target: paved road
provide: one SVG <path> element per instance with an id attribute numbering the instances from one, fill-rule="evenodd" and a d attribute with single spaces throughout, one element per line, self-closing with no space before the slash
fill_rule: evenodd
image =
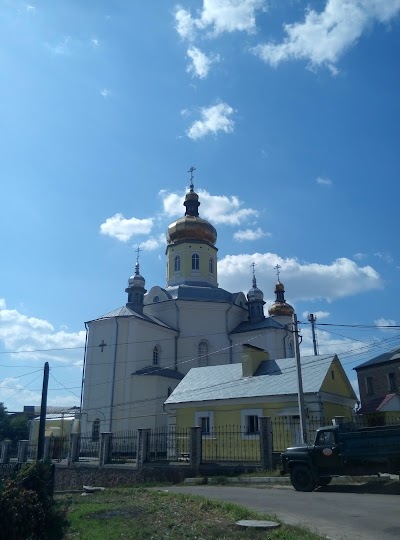
<path id="1" fill-rule="evenodd" d="M 285 523 L 307 526 L 312 530 L 335 540 L 400 540 L 400 490 L 395 489 L 396 494 L 378 494 L 361 492 L 354 490 L 332 486 L 326 488 L 322 491 L 307 493 L 297 492 L 291 488 L 259 488 L 220 486 L 172 486 L 164 489 L 170 492 L 178 492 L 194 494 L 236 503 L 258 511 L 274 514 Z"/>

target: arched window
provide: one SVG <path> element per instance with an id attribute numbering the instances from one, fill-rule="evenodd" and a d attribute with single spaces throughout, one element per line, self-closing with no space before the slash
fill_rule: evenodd
<path id="1" fill-rule="evenodd" d="M 198 365 L 199 367 L 203 367 L 208 365 L 208 343 L 205 341 L 201 341 L 198 346 Z"/>
<path id="2" fill-rule="evenodd" d="M 212 274 L 214 273 L 214 259 L 211 257 L 209 260 L 209 273 Z"/>
<path id="3" fill-rule="evenodd" d="M 195 254 L 192 255 L 192 270 L 199 270 L 199 255 L 195 253 Z"/>
<path id="4" fill-rule="evenodd" d="M 178 254 L 175 258 L 174 263 L 174 271 L 176 272 L 180 272 L 181 266 L 181 259 L 179 255 Z"/>
<path id="5" fill-rule="evenodd" d="M 98 441 L 100 437 L 100 421 L 101 420 L 97 419 L 93 421 L 92 430 L 92 441 Z"/>
<path id="6" fill-rule="evenodd" d="M 160 297 L 157 295 L 153 297 L 153 301 L 154 303 L 158 303 L 160 301 Z"/>
<path id="7" fill-rule="evenodd" d="M 172 394 L 172 388 L 170 387 L 168 387 L 167 393 L 168 397 Z"/>
<path id="8" fill-rule="evenodd" d="M 155 365 L 155 366 L 159 364 L 160 349 L 158 345 L 156 345 L 153 349 L 153 365 Z"/>

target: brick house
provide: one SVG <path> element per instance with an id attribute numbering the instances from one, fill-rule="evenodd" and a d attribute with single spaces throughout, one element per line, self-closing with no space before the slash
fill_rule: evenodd
<path id="1" fill-rule="evenodd" d="M 392 423 L 400 421 L 400 347 L 393 350 L 382 354 L 354 368 L 357 373 L 358 382 L 360 393 L 361 407 L 358 412 L 358 414 L 364 415 L 370 425 L 385 423 Z"/>

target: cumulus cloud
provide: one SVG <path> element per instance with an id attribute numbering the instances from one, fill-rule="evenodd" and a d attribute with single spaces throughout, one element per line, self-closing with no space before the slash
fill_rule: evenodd
<path id="1" fill-rule="evenodd" d="M 328 0 L 323 11 L 319 12 L 308 8 L 303 22 L 296 22 L 292 24 L 285 24 L 283 28 L 286 35 L 281 43 L 274 43 L 270 42 L 259 45 L 252 49 L 253 53 L 272 66 L 277 66 L 282 62 L 292 59 L 302 59 L 308 61 L 311 68 L 326 65 L 335 75 L 337 71 L 336 64 L 345 51 L 355 44 L 366 30 L 375 22 L 386 23 L 400 13 L 400 0 Z"/>
<path id="2" fill-rule="evenodd" d="M 252 229 L 238 230 L 238 231 L 234 233 L 233 238 L 238 241 L 240 242 L 245 241 L 254 241 L 266 236 L 271 236 L 271 233 L 264 232 L 260 227 L 256 229 Z"/>
<path id="3" fill-rule="evenodd" d="M 234 122 L 231 117 L 235 110 L 226 103 L 219 103 L 219 104 L 201 109 L 201 119 L 194 122 L 189 128 L 186 133 L 189 138 L 196 140 L 201 138 L 211 133 L 216 134 L 220 131 L 227 133 L 232 133 L 234 130 Z"/>
<path id="4" fill-rule="evenodd" d="M 187 72 L 192 74 L 192 75 L 200 78 L 204 78 L 208 75 L 210 68 L 213 63 L 219 62 L 220 58 L 219 55 L 212 55 L 208 56 L 198 48 L 193 46 L 187 50 L 187 54 L 191 61 L 187 68 Z"/>
<path id="5" fill-rule="evenodd" d="M 330 302 L 336 299 L 353 295 L 370 290 L 378 289 L 383 287 L 382 279 L 377 271 L 370 266 L 361 266 L 347 258 L 339 258 L 329 264 L 302 262 L 295 258 L 282 258 L 275 253 L 261 253 L 234 255 L 229 255 L 220 260 L 218 265 L 219 281 L 221 286 L 229 290 L 244 290 L 243 287 L 249 280 L 250 265 L 255 262 L 257 266 L 257 283 L 267 293 L 272 289 L 275 278 L 274 266 L 278 263 L 281 267 L 281 276 L 290 302 L 298 300 L 311 300 L 324 299 Z"/>
<path id="6" fill-rule="evenodd" d="M 326 318 L 330 316 L 330 313 L 325 311 L 316 311 L 312 313 L 316 319 L 319 320 Z M 311 312 L 310 311 L 306 311 L 302 313 L 303 318 L 307 319 Z"/>
<path id="7" fill-rule="evenodd" d="M 138 219 L 134 217 L 127 219 L 120 213 L 116 213 L 112 218 L 107 218 L 105 222 L 100 225 L 100 230 L 101 234 L 107 235 L 118 239 L 123 242 L 129 241 L 132 237 L 149 234 L 151 232 L 153 225 L 153 218 Z"/>
<path id="8" fill-rule="evenodd" d="M 165 234 L 160 234 L 159 236 L 155 237 L 150 237 L 149 239 L 145 241 L 140 243 L 140 247 L 144 250 L 149 251 L 153 251 L 161 247 L 166 245 L 166 241 Z"/>
<path id="9" fill-rule="evenodd" d="M 320 185 L 324 185 L 328 186 L 333 184 L 331 183 L 333 183 L 331 179 L 324 177 L 317 177 L 316 179 L 316 183 Z"/>
<path id="10" fill-rule="evenodd" d="M 375 320 L 374 319 L 374 324 L 378 327 L 382 327 L 395 326 L 397 325 L 396 321 L 392 319 L 388 319 L 382 317 Z M 389 330 L 386 328 L 380 328 L 383 330 Z"/>
<path id="11" fill-rule="evenodd" d="M 0 299 L 0 338 L 6 350 L 18 352 L 25 351 L 37 351 L 27 354 L 21 353 L 14 356 L 20 358 L 22 357 L 27 360 L 45 359 L 47 360 L 52 359 L 58 361 L 77 360 L 77 354 L 80 358 L 83 353 L 80 348 L 84 346 L 85 340 L 85 332 L 67 332 L 64 330 L 56 330 L 51 323 L 43 319 L 27 316 L 14 309 L 7 309 L 6 303 L 4 299 Z M 54 349 L 49 353 L 40 352 L 49 349 Z M 75 347 L 79 352 L 74 351 Z M 61 349 L 70 349 L 64 351 Z"/>
<path id="12" fill-rule="evenodd" d="M 195 38 L 198 31 L 207 31 L 209 37 L 215 37 L 224 32 L 243 31 L 249 33 L 253 33 L 256 28 L 256 12 L 265 9 L 265 0 L 203 0 L 203 4 L 202 8 L 198 13 L 198 17 L 193 17 L 189 11 L 178 5 L 175 11 L 176 30 L 182 39 L 190 40 Z"/>
<path id="13" fill-rule="evenodd" d="M 251 208 L 244 208 L 242 202 L 237 196 L 216 195 L 212 195 L 205 190 L 196 190 L 199 195 L 201 205 L 199 211 L 200 215 L 214 224 L 238 225 L 243 222 L 251 218 L 257 218 L 258 212 Z M 170 193 L 166 191 L 161 191 L 160 195 L 162 199 L 164 212 L 168 217 L 176 217 L 182 215 L 182 208 L 183 194 L 174 193 Z"/>

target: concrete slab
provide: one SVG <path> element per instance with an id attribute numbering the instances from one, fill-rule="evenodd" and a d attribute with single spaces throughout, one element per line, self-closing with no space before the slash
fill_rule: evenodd
<path id="1" fill-rule="evenodd" d="M 281 524 L 277 522 L 262 520 L 241 520 L 236 522 L 237 525 L 242 527 L 253 528 L 273 529 L 277 528 L 281 526 Z"/>

